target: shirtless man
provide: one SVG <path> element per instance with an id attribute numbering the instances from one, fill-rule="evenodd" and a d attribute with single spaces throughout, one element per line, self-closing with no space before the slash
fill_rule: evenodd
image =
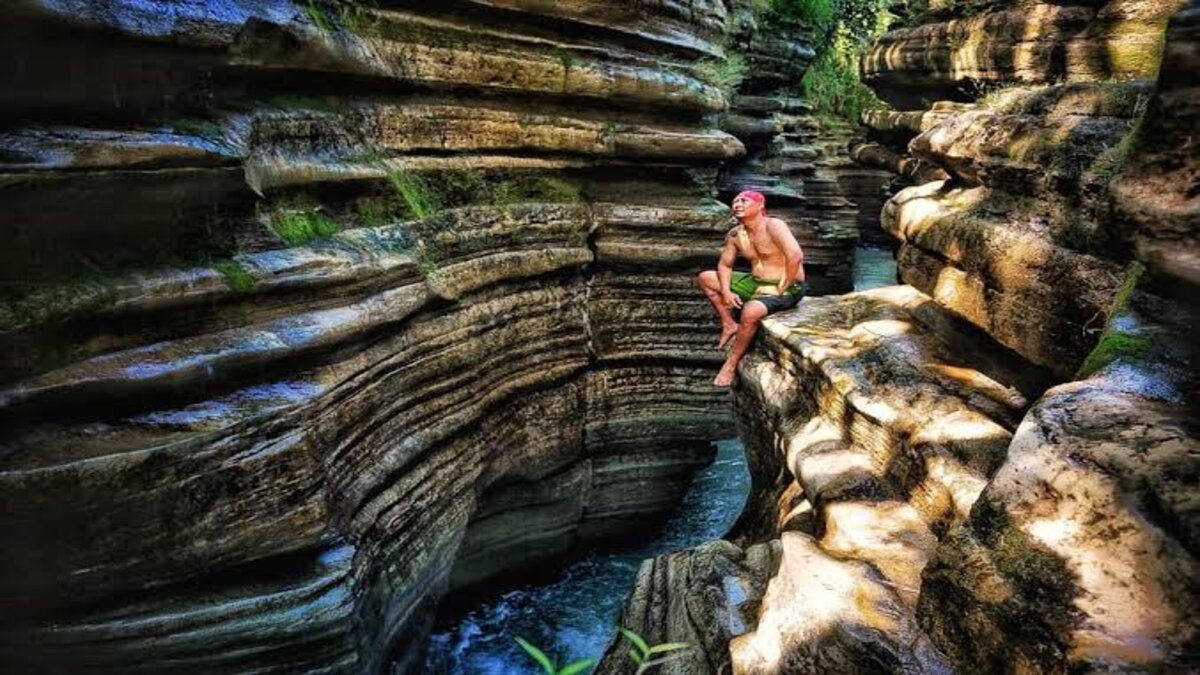
<path id="1" fill-rule="evenodd" d="M 727 236 L 716 271 L 701 272 L 697 278 L 698 284 L 719 314 L 722 330 L 717 349 L 723 348 L 733 337 L 733 347 L 714 381 L 715 386 L 728 387 L 732 384 L 738 363 L 748 348 L 762 319 L 770 313 L 792 308 L 803 298 L 806 288 L 802 250 L 785 222 L 765 214 L 765 198 L 760 192 L 744 191 L 736 196 L 732 203 L 732 210 L 739 223 Z M 751 273 L 736 272 L 731 268 L 739 253 L 751 262 Z M 740 323 L 736 317 L 740 309 Z"/>

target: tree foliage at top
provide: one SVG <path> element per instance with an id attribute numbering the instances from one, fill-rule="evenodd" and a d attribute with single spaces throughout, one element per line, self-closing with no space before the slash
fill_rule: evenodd
<path id="1" fill-rule="evenodd" d="M 863 110 L 885 106 L 859 78 L 859 60 L 871 41 L 882 34 L 896 17 L 888 11 L 894 0 L 752 0 L 755 14 L 763 21 L 799 21 L 807 25 L 812 34 L 816 57 L 802 81 L 803 92 L 823 117 L 842 118 L 856 124 Z"/>

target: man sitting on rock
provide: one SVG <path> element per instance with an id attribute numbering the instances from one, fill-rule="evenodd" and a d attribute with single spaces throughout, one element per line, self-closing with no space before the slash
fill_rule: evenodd
<path id="1" fill-rule="evenodd" d="M 803 298 L 806 288 L 802 250 L 786 223 L 765 214 L 765 197 L 757 191 L 743 191 L 734 198 L 731 208 L 740 225 L 728 232 L 716 271 L 704 271 L 697 276 L 698 284 L 719 314 L 722 330 L 717 349 L 723 348 L 734 336 L 733 347 L 714 381 L 715 386 L 727 387 L 732 384 L 738 363 L 748 348 L 762 319 L 768 314 L 792 308 Z M 751 273 L 734 271 L 732 267 L 739 253 L 751 263 Z"/>

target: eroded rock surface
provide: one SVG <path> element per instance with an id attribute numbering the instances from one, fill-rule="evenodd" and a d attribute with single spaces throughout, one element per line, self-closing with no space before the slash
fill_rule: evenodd
<path id="1" fill-rule="evenodd" d="M 1184 4 L 1181 0 L 1112 0 L 1108 2 L 1066 4 L 1046 3 L 1019 4 L 1007 2 L 994 3 L 956 17 L 953 5 L 924 4 L 934 10 L 917 16 L 909 25 L 890 31 L 875 42 L 863 61 L 864 80 L 886 100 L 901 109 L 912 109 L 923 100 L 969 100 L 979 88 L 1010 83 L 1042 84 L 1063 81 L 1084 81 L 1142 79 L 1153 78 L 1163 51 L 1162 32 L 1170 16 Z"/>
<path id="2" fill-rule="evenodd" d="M 752 498 L 729 539 L 712 545 L 748 552 L 768 541 L 779 550 L 779 563 L 760 594 L 749 598 L 755 611 L 736 632 L 728 629 L 718 602 L 699 607 L 688 603 L 688 621 L 646 614 L 645 597 L 727 597 L 715 580 L 700 588 L 680 582 L 678 576 L 641 576 L 623 618 L 669 642 L 695 639 L 694 626 L 721 626 L 730 639 L 726 653 L 713 653 L 709 637 L 703 657 L 687 654 L 678 662 L 678 672 L 720 672 L 727 656 L 729 673 L 839 672 L 952 672 L 953 665 L 920 628 L 915 615 L 922 570 L 948 529 L 963 521 L 1003 457 L 1014 426 L 1043 381 L 1010 353 L 911 287 L 891 287 L 845 296 L 809 299 L 795 310 L 767 319 L 761 344 L 741 365 L 736 401 L 753 483 Z M 651 569 L 693 559 L 701 548 L 646 562 Z M 605 663 L 617 662 L 622 651 L 614 648 Z"/>
<path id="3" fill-rule="evenodd" d="M 691 277 L 712 263 L 727 226 L 728 210 L 712 202 L 719 167 L 744 155 L 743 143 L 705 119 L 727 105 L 722 92 L 699 76 L 698 61 L 720 58 L 728 21 L 724 2 L 553 3 L 499 0 L 432 5 L 241 0 L 89 3 L 30 0 L 6 5 L 2 27 L 13 75 L 0 109 L 0 189 L 9 207 L 9 237 L 0 259 L 5 291 L 0 298 L 0 523 L 13 545 L 0 566 L 0 663 L 17 672 L 164 672 L 370 672 L 415 670 L 435 607 L 446 593 L 590 543 L 647 529 L 663 518 L 733 422 L 711 381 L 715 324 Z"/>
<path id="4" fill-rule="evenodd" d="M 981 496 L 968 521 L 944 540 L 926 571 L 918 609 L 919 621 L 962 670 L 973 672 L 1073 672 L 1077 671 L 1182 672 L 1194 666 L 1194 646 L 1200 623 L 1196 613 L 1197 563 L 1196 533 L 1200 516 L 1194 488 L 1200 464 L 1200 449 L 1191 426 L 1195 418 L 1186 393 L 1194 387 L 1194 368 L 1185 339 L 1194 317 L 1176 316 L 1151 298 L 1132 296 L 1113 311 L 1106 333 L 1084 367 L 1088 378 L 1051 388 L 1030 411 L 1016 431 L 1005 462 Z"/>

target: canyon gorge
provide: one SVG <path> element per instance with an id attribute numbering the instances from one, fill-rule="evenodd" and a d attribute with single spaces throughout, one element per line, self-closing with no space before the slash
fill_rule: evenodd
<path id="1" fill-rule="evenodd" d="M 1196 379 L 1192 348 L 1200 270 L 1200 0 L 904 2 L 892 27 L 862 47 L 858 76 L 883 100 L 853 120 L 828 115 L 800 86 L 824 41 L 819 23 L 761 0 L 379 0 L 14 0 L 2 10 L 8 80 L 0 107 L 0 193 L 5 194 L 7 245 L 0 248 L 0 525 L 8 543 L 0 568 L 0 665 L 9 673 L 418 673 L 438 605 L 507 576 L 647 534 L 663 523 L 723 437 L 742 437 L 752 493 L 728 536 L 644 561 L 618 621 L 654 643 L 688 643 L 661 673 L 1182 673 L 1198 667 Z M 732 222 L 728 198 L 746 187 L 759 190 L 804 246 L 811 293 L 796 309 L 767 318 L 730 394 L 710 384 L 720 360 L 715 319 L 693 277 L 712 266 Z M 853 293 L 855 248 L 861 241 L 893 247 L 901 283 Z M 594 672 L 634 673 L 627 643 L 616 637 Z"/>

